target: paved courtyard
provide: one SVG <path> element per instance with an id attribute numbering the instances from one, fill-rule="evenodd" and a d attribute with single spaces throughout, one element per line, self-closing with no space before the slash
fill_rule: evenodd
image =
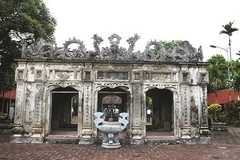
<path id="1" fill-rule="evenodd" d="M 1 130 L 0 135 L 0 160 L 30 160 L 51 159 L 58 160 L 62 159 L 67 160 L 139 160 L 149 160 L 153 159 L 158 160 L 220 160 L 229 160 L 240 159 L 240 128 L 230 127 L 227 135 L 226 133 L 216 134 L 215 132 L 211 135 L 213 143 L 212 145 L 137 145 L 122 145 L 122 148 L 118 149 L 105 149 L 98 145 L 89 145 L 67 144 L 46 144 L 48 143 L 40 144 L 15 144 L 9 143 L 9 134 L 5 133 Z"/>

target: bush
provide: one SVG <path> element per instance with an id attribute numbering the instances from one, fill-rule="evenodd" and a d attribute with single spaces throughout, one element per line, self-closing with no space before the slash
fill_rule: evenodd
<path id="1" fill-rule="evenodd" d="M 219 117 L 221 114 L 221 118 L 223 118 L 222 113 L 222 106 L 220 104 L 216 103 L 212 104 L 207 107 L 208 111 L 208 119 L 212 119 L 214 121 L 220 121 Z"/>
<path id="2" fill-rule="evenodd" d="M 238 125 L 240 125 L 240 101 L 231 101 L 227 103 L 224 106 L 224 112 L 226 116 L 226 120 L 228 124 L 231 124 L 235 126 Z"/>
<path id="3" fill-rule="evenodd" d="M 221 122 L 226 122 L 226 117 L 227 119 L 225 112 L 224 111 L 218 114 L 218 120 Z"/>

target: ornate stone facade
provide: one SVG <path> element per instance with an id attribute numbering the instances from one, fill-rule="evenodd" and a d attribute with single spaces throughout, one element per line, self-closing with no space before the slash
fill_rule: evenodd
<path id="1" fill-rule="evenodd" d="M 136 34 L 128 39 L 129 49 L 119 46 L 121 39 L 120 35 L 114 34 L 108 38 L 111 46 L 100 49 L 100 45 L 103 39 L 97 35 L 93 36 L 94 51 L 88 51 L 85 47 L 82 41 L 74 38 L 65 42 L 63 47 L 59 48 L 54 44 L 49 43 L 40 38 L 33 44 L 29 46 L 23 46 L 22 53 L 22 58 L 18 60 L 18 66 L 16 70 L 17 93 L 16 100 L 16 110 L 14 123 L 15 127 L 12 142 L 18 143 L 20 142 L 43 143 L 44 139 L 50 136 L 55 127 L 63 126 L 62 127 L 77 125 L 76 136 L 80 143 L 85 144 L 93 143 L 93 139 L 97 137 L 99 132 L 93 123 L 94 119 L 93 113 L 101 111 L 110 104 L 101 100 L 106 96 L 115 95 L 121 99 L 121 104 L 116 104 L 119 109 L 129 114 L 129 124 L 126 130 L 126 138 L 130 140 L 133 144 L 141 144 L 149 138 L 146 120 L 147 99 L 152 96 L 154 102 L 153 107 L 153 115 L 156 125 L 163 128 L 171 128 L 173 133 L 172 137 L 185 142 L 190 143 L 193 138 L 200 138 L 202 142 L 194 141 L 201 143 L 209 143 L 207 120 L 206 99 L 207 92 L 208 74 L 206 70 L 207 63 L 202 62 L 203 57 L 201 47 L 197 50 L 191 46 L 189 42 L 185 41 L 178 45 L 173 42 L 174 49 L 170 50 L 165 50 L 160 42 L 154 41 L 148 42 L 143 52 L 138 51 L 134 52 L 134 46 L 140 36 Z M 70 49 L 70 44 L 78 44 L 77 49 Z M 157 46 L 158 50 L 152 49 L 152 46 Z M 73 122 L 74 115 L 76 122 Z M 75 109 L 73 104 L 76 104 Z M 68 109 L 70 105 L 72 108 Z"/>

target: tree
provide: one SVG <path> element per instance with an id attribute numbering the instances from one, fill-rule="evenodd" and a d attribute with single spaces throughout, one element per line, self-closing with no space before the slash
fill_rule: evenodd
<path id="1" fill-rule="evenodd" d="M 207 68 L 207 70 L 209 74 L 209 82 L 208 89 L 210 93 L 215 93 L 216 97 L 216 104 L 217 102 L 217 93 L 219 90 L 228 88 L 228 64 L 224 57 L 221 55 L 215 55 L 207 61 L 209 64 Z"/>
<path id="2" fill-rule="evenodd" d="M 234 28 L 233 26 L 234 22 L 230 22 L 227 24 L 221 26 L 225 29 L 223 30 L 222 31 L 221 29 L 220 34 L 227 34 L 229 39 L 229 45 L 228 43 L 229 47 L 230 61 L 232 60 L 231 51 L 231 38 L 230 37 L 232 36 L 233 32 L 240 30 L 238 28 Z"/>
<path id="3" fill-rule="evenodd" d="M 0 64 L 0 92 L 4 93 L 6 91 L 10 91 L 15 88 L 15 83 L 14 76 L 16 65 L 14 61 L 15 58 L 20 58 L 21 52 L 22 44 L 26 43 L 30 44 L 34 42 L 37 38 L 42 37 L 48 41 L 52 41 L 56 23 L 55 19 L 51 16 L 49 11 L 42 0 L 0 0 L 0 56 L 1 60 Z"/>
<path id="4" fill-rule="evenodd" d="M 42 37 L 49 41 L 53 39 L 53 34 L 55 29 L 56 23 L 55 19 L 51 16 L 49 11 L 42 0 L 0 0 L 0 50 L 1 60 L 0 73 L 1 78 L 7 78 L 7 73 L 15 73 L 11 71 L 15 69 L 12 64 L 14 62 L 14 58 L 20 58 L 21 52 L 22 43 L 26 43 L 30 44 L 34 42 L 36 38 Z M 11 87 L 4 87 L 9 84 L 5 83 L 14 83 L 14 80 L 2 80 L 2 83 L 0 85 L 0 90 L 3 91 L 11 90 Z"/>
<path id="5" fill-rule="evenodd" d="M 233 74 L 233 87 L 236 92 L 237 90 L 238 95 L 237 99 L 239 100 L 240 86 L 240 62 L 238 61 L 233 61 L 232 64 L 233 67 L 232 68 L 233 72 L 232 70 Z"/>

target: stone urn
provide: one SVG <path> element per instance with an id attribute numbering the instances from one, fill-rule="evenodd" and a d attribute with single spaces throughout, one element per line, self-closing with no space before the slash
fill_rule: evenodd
<path id="1" fill-rule="evenodd" d="M 102 146 L 104 148 L 120 148 L 121 146 L 120 142 L 119 141 L 119 133 L 123 131 L 127 126 L 127 124 L 130 122 L 125 118 L 127 118 L 129 114 L 127 113 L 121 113 L 120 112 L 118 121 L 105 121 L 103 117 L 103 113 L 101 112 L 95 112 L 94 115 L 96 118 L 94 121 L 96 128 L 97 128 L 101 131 L 103 135 Z"/>

